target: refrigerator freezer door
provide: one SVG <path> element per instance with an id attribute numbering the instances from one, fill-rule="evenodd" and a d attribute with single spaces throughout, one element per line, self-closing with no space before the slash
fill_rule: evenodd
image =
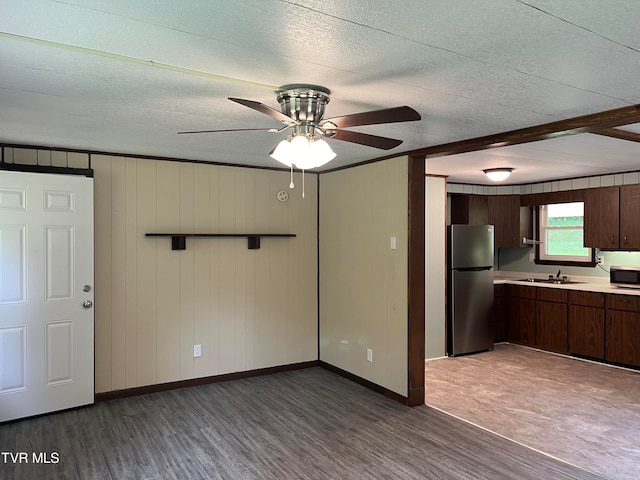
<path id="1" fill-rule="evenodd" d="M 449 349 L 449 355 L 456 355 L 477 352 L 494 348 L 494 334 L 491 315 L 494 299 L 493 270 L 471 271 L 450 271 L 452 286 L 450 292 L 451 312 L 450 316 Z"/>
<path id="2" fill-rule="evenodd" d="M 494 260 L 494 225 L 451 225 L 449 228 L 449 249 L 450 261 L 449 268 L 469 268 L 487 266 L 493 266 Z"/>

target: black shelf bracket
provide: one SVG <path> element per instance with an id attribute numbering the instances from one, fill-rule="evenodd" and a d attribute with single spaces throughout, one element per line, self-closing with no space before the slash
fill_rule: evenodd
<path id="1" fill-rule="evenodd" d="M 171 237 L 171 250 L 186 250 L 186 237 L 195 238 L 247 238 L 247 247 L 251 250 L 260 249 L 261 241 L 261 237 L 296 237 L 296 234 L 283 234 L 263 233 L 241 234 L 203 234 L 161 233 L 146 233 L 145 237 Z"/>

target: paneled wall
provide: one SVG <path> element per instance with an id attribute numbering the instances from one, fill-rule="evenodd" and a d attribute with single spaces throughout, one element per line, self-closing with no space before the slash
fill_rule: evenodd
<path id="1" fill-rule="evenodd" d="M 96 332 L 96 392 L 102 392 L 313 360 L 317 358 L 317 176 L 306 175 L 306 199 L 301 199 L 300 174 L 296 175 L 296 190 L 289 190 L 289 173 L 245 168 L 93 155 L 91 164 L 95 170 Z M 145 238 L 144 233 L 174 231 L 200 233 L 296 233 L 297 238 L 262 238 L 260 250 L 247 250 L 247 239 L 187 239 L 185 251 L 172 251 L 170 238 Z M 290 191 L 289 200 L 284 204 L 275 199 L 278 190 Z M 193 358 L 193 344 L 202 344 L 202 357 Z"/>
<path id="2" fill-rule="evenodd" d="M 408 258 L 408 157 L 401 157 L 321 175 L 320 180 L 320 359 L 406 397 L 407 396 L 408 340 L 407 336 L 408 308 L 407 302 Z M 373 350 L 372 362 L 367 361 L 367 349 Z M 396 237 L 396 249 L 390 249 L 391 237 Z"/>
<path id="3" fill-rule="evenodd" d="M 425 304 L 426 308 L 425 327 L 425 359 L 442 358 L 446 353 L 446 305 L 445 301 L 446 295 L 446 183 L 445 177 L 427 176 L 425 190 L 425 224 L 426 228 L 425 237 Z"/>

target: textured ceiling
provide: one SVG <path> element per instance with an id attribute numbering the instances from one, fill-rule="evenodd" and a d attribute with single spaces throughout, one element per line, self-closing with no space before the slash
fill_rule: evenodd
<path id="1" fill-rule="evenodd" d="M 274 166 L 267 153 L 285 134 L 254 132 L 177 135 L 177 131 L 232 128 L 277 127 L 279 122 L 226 99 L 230 96 L 256 100 L 278 109 L 274 89 L 286 83 L 311 83 L 325 86 L 332 91 L 326 117 L 404 105 L 410 105 L 423 116 L 419 122 L 359 127 L 353 130 L 402 139 L 404 143 L 390 152 L 334 140 L 331 145 L 339 156 L 325 167 L 332 168 L 383 156 L 523 128 L 640 103 L 640 37 L 637 32 L 640 4 L 637 0 L 492 0 L 480 1 L 458 0 L 292 1 L 270 0 L 243 1 L 123 0 L 0 0 L 0 142 L 191 159 L 249 165 Z M 570 137 L 488 151 L 429 160 L 428 167 L 457 181 L 484 182 L 478 170 L 506 163 L 516 168 L 522 182 L 640 168 L 640 144 L 587 134 L 582 140 Z"/>

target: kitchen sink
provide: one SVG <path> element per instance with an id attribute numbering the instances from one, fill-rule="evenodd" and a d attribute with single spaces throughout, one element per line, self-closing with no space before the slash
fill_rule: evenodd
<path id="1" fill-rule="evenodd" d="M 564 285 L 577 284 L 586 283 L 584 282 L 577 281 L 558 279 L 550 279 L 530 278 L 524 278 L 517 281 L 537 283 L 553 284 Z"/>

